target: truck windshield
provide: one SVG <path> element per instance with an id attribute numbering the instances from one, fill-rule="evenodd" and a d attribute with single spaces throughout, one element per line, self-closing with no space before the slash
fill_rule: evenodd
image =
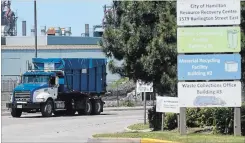
<path id="1" fill-rule="evenodd" d="M 23 83 L 48 83 L 49 79 L 49 76 L 37 75 L 27 75 L 29 76 L 24 76 L 23 79 Z"/>

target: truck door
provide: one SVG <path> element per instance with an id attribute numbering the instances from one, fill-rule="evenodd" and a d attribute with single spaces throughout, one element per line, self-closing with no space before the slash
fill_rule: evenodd
<path id="1" fill-rule="evenodd" d="M 50 79 L 50 83 L 49 94 L 51 95 L 53 99 L 56 99 L 57 98 L 58 90 L 58 84 L 56 84 L 56 81 L 57 77 L 56 79 L 53 75 Z"/>

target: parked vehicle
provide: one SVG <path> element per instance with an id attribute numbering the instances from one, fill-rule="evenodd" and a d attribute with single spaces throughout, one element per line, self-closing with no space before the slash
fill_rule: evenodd
<path id="1" fill-rule="evenodd" d="M 106 59 L 80 58 L 33 58 L 32 62 L 34 66 L 34 70 L 26 71 L 21 77 L 21 83 L 13 90 L 13 94 L 10 100 L 11 102 L 6 104 L 7 107 L 11 109 L 11 113 L 12 117 L 20 117 L 22 114 L 22 112 L 26 112 L 30 113 L 41 112 L 42 116 L 46 117 L 50 117 L 53 113 L 56 115 L 74 115 L 75 113 L 89 115 L 93 114 L 97 115 L 103 112 L 104 103 L 100 97 L 106 93 Z"/>

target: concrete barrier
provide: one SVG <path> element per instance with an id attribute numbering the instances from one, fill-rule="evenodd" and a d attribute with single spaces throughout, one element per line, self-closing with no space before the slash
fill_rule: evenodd
<path id="1" fill-rule="evenodd" d="M 88 143 L 179 143 L 177 142 L 170 141 L 164 140 L 152 139 L 148 138 L 89 138 L 87 142 Z"/>

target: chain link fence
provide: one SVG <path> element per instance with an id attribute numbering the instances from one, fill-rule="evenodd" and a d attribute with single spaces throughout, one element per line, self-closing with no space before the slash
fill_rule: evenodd
<path id="1" fill-rule="evenodd" d="M 110 84 L 114 83 L 111 81 L 109 82 L 108 83 L 108 89 L 107 87 L 108 95 L 107 93 L 104 97 L 103 95 L 103 100 L 106 100 L 110 105 L 107 106 L 119 106 L 123 104 L 125 102 L 132 102 L 132 104 L 137 104 L 142 102 L 143 100 L 142 95 L 138 93 L 135 92 L 136 85 L 134 82 L 130 81 L 128 81 L 123 84 L 118 85 L 114 87 L 110 87 Z M 17 85 L 17 79 L 9 78 L 7 79 L 2 79 L 1 81 L 1 85 L 2 101 L 8 101 L 13 90 Z M 149 93 L 147 93 L 147 100 L 155 100 L 155 97 Z M 245 101 L 245 96 L 244 91 L 243 89 L 242 97 L 242 101 Z"/>
<path id="2" fill-rule="evenodd" d="M 129 81 L 125 81 L 119 84 L 115 84 L 116 80 L 114 81 L 112 81 L 108 82 L 107 92 L 108 92 L 107 94 L 102 97 L 105 102 L 105 107 L 113 107 L 126 106 L 130 107 L 135 106 L 143 106 L 144 102 L 143 101 L 143 95 L 140 93 L 136 93 L 136 83 L 130 80 Z M 155 97 L 153 94 L 154 93 L 146 93 L 147 106 L 151 106 L 154 105 Z"/>
<path id="3" fill-rule="evenodd" d="M 7 108 L 5 107 L 6 103 L 10 101 L 10 98 L 12 94 L 13 89 L 17 86 L 17 79 L 14 77 L 10 78 L 5 78 L 3 79 L 2 77 L 1 84 L 1 95 L 2 109 L 3 109 Z"/>
<path id="4" fill-rule="evenodd" d="M 17 85 L 17 80 L 7 79 L 5 80 L 1 80 L 1 84 L 2 90 L 1 91 L 2 93 L 7 92 L 12 92 L 12 91 Z"/>

